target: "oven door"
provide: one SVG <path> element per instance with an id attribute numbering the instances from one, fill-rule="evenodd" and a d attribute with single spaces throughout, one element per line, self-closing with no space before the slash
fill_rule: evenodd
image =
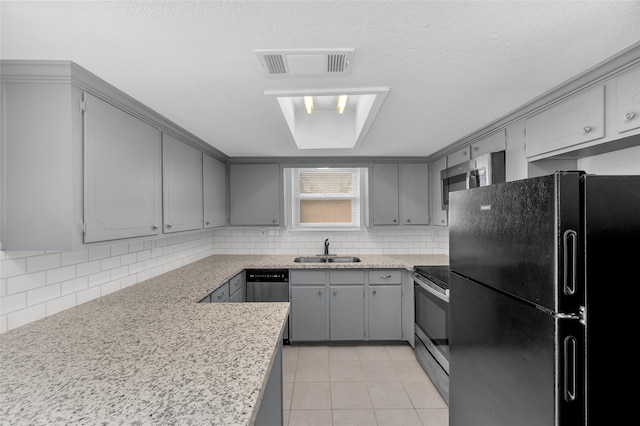
<path id="1" fill-rule="evenodd" d="M 423 342 L 429 351 L 447 373 L 449 373 L 449 301 L 448 296 L 441 293 L 434 289 L 435 284 L 428 284 L 419 279 L 414 277 L 415 319 L 416 333 Z"/>

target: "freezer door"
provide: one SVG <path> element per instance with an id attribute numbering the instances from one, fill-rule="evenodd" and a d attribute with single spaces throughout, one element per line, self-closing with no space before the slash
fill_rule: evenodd
<path id="1" fill-rule="evenodd" d="M 563 172 L 547 176 L 499 184 L 451 193 L 449 216 L 450 233 L 450 270 L 557 312 L 577 312 L 580 306 L 584 304 L 584 292 L 577 279 L 577 273 L 581 259 L 578 249 L 580 216 L 580 172 Z"/>
<path id="2" fill-rule="evenodd" d="M 450 426 L 564 426 L 584 424 L 584 383 L 583 379 L 584 327 L 576 320 L 559 320 L 527 303 L 451 273 L 450 390 Z"/>

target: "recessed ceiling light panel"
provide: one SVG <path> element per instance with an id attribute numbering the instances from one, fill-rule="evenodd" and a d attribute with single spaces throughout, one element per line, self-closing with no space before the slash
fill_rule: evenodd
<path id="1" fill-rule="evenodd" d="M 307 77 L 330 76 L 345 76 L 350 74 L 351 66 L 354 57 L 355 49 L 351 48 L 338 48 L 334 49 L 317 49 L 295 50 L 288 49 L 254 50 L 265 76 L 269 78 L 290 78 Z"/>

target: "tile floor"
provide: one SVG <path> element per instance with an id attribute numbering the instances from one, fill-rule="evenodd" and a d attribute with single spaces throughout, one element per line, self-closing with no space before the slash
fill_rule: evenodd
<path id="1" fill-rule="evenodd" d="M 359 426 L 398 426 L 407 425 L 430 426 L 448 426 L 448 407 L 415 358 L 412 348 L 407 345 L 348 346 L 284 345 L 283 361 L 284 424 L 290 426 Z"/>

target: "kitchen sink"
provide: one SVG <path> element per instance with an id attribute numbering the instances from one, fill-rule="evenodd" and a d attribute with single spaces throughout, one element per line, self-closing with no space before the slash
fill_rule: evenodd
<path id="1" fill-rule="evenodd" d="M 294 262 L 301 263 L 326 263 L 327 259 L 328 258 L 316 256 L 311 256 L 309 257 L 298 257 L 294 259 Z"/>
<path id="2" fill-rule="evenodd" d="M 327 263 L 352 263 L 361 262 L 361 259 L 357 257 L 331 257 L 327 258 Z"/>
<path id="3" fill-rule="evenodd" d="M 298 257 L 294 259 L 294 262 L 299 263 L 352 263 L 361 262 L 361 259 L 357 257 L 335 256 L 310 256 L 306 257 Z"/>

